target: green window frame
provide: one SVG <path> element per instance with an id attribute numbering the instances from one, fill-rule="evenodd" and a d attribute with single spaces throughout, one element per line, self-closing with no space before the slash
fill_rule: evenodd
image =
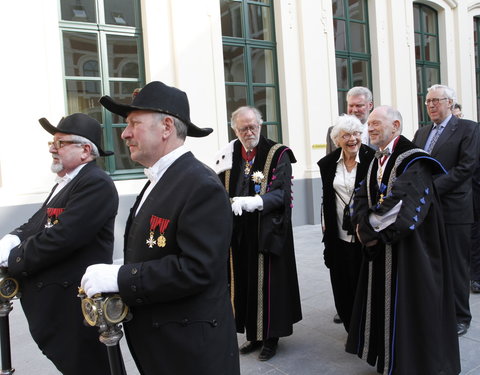
<path id="1" fill-rule="evenodd" d="M 418 117 L 420 127 L 430 123 L 430 121 L 425 104 L 427 90 L 431 85 L 440 83 L 441 76 L 440 73 L 440 51 L 438 25 L 438 15 L 436 10 L 426 5 L 418 3 L 413 4 L 415 42 L 416 73 L 417 85 L 417 95 Z"/>
<path id="2" fill-rule="evenodd" d="M 114 156 L 97 158 L 99 165 L 115 179 L 128 179 L 142 176 L 143 167 L 131 160 L 128 149 L 120 136 L 126 125 L 124 119 L 104 109 L 99 103 L 101 96 L 108 95 L 118 102 L 130 103 L 134 89 L 145 86 L 145 74 L 139 0 L 59 0 L 60 18 L 59 24 L 63 58 L 63 70 L 66 112 L 67 115 L 77 112 L 85 113 L 98 120 L 102 125 L 103 130 L 102 149 L 114 151 Z"/>
<path id="3" fill-rule="evenodd" d="M 346 96 L 349 89 L 355 86 L 363 86 L 372 89 L 371 68 L 371 58 L 368 13 L 368 0 L 332 0 L 332 5 L 335 45 L 337 90 L 339 114 L 347 113 Z"/>
<path id="4" fill-rule="evenodd" d="M 231 113 L 238 107 L 247 105 L 256 107 L 262 113 L 264 122 L 262 128 L 263 135 L 278 142 L 282 142 L 276 43 L 274 21 L 273 0 L 220 0 L 225 83 L 226 101 L 229 135 L 230 141 L 236 137 L 230 126 Z"/>
<path id="5" fill-rule="evenodd" d="M 477 110 L 477 121 L 480 121 L 480 47 L 478 39 L 480 35 L 480 17 L 473 17 L 474 27 L 474 40 L 475 62 L 476 88 Z"/>

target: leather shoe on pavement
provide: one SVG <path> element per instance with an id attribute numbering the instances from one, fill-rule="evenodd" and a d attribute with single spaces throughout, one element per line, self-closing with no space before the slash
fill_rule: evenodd
<path id="1" fill-rule="evenodd" d="M 276 351 L 278 344 L 276 343 L 268 345 L 264 345 L 259 355 L 258 359 L 261 361 L 266 361 L 270 359 L 276 354 Z"/>
<path id="2" fill-rule="evenodd" d="M 469 328 L 469 324 L 465 323 L 457 323 L 457 334 L 458 336 L 462 336 L 462 335 L 466 334 Z"/>
<path id="3" fill-rule="evenodd" d="M 262 341 L 246 341 L 245 343 L 240 346 L 239 350 L 240 354 L 248 354 L 258 349 L 262 346 Z"/>
<path id="4" fill-rule="evenodd" d="M 480 281 L 478 280 L 472 280 L 471 283 L 471 292 L 474 293 L 480 293 Z"/>
<path id="5" fill-rule="evenodd" d="M 333 322 L 337 324 L 341 324 L 342 323 L 342 319 L 339 317 L 338 313 L 336 314 L 335 315 L 333 319 Z"/>

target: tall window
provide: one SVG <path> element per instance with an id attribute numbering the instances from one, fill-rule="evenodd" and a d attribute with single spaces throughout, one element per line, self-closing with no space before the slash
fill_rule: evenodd
<path id="1" fill-rule="evenodd" d="M 276 43 L 274 29 L 273 0 L 260 0 L 256 1 L 244 0 L 220 0 L 223 43 L 223 50 L 227 107 L 227 115 L 229 120 L 233 111 L 240 106 L 249 105 L 257 107 L 261 112 L 266 126 L 262 126 L 262 134 L 271 139 L 281 142 L 281 130 L 276 49 Z M 230 129 L 230 140 L 236 136 Z"/>
<path id="2" fill-rule="evenodd" d="M 346 113 L 346 94 L 351 87 L 358 86 L 363 86 L 371 89 L 371 59 L 369 37 L 368 17 L 367 0 L 332 0 L 336 61 L 337 89 L 339 113 Z"/>
<path id="3" fill-rule="evenodd" d="M 130 160 L 128 150 L 119 136 L 125 126 L 124 119 L 107 111 L 98 102 L 101 96 L 108 95 L 119 102 L 130 103 L 134 89 L 144 85 L 144 70 L 140 20 L 140 5 L 138 0 L 60 0 L 61 12 L 60 26 L 63 49 L 64 77 L 66 97 L 66 114 L 81 112 L 93 117 L 103 124 L 103 149 L 115 151 L 114 157 L 98 158 L 103 167 L 117 178 L 125 177 L 141 166 Z"/>
<path id="4" fill-rule="evenodd" d="M 425 105 L 425 101 L 428 87 L 434 84 L 440 83 L 439 41 L 437 12 L 432 8 L 422 4 L 413 3 L 414 19 L 415 41 L 416 68 L 417 84 L 417 101 L 419 125 L 422 126 L 429 123 L 429 119 Z"/>
<path id="5" fill-rule="evenodd" d="M 480 49 L 479 39 L 480 33 L 480 17 L 474 17 L 474 40 L 475 60 L 476 82 L 477 109 L 477 121 L 480 121 Z"/>

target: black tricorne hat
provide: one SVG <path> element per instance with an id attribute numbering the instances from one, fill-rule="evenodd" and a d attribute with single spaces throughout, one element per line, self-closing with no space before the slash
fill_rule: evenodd
<path id="1" fill-rule="evenodd" d="M 189 104 L 186 93 L 174 87 L 168 86 L 161 82 L 157 81 L 152 81 L 140 90 L 134 97 L 130 105 L 123 104 L 115 102 L 110 96 L 104 96 L 100 99 L 100 103 L 108 110 L 125 118 L 127 117 L 129 113 L 135 110 L 147 110 L 169 114 L 183 121 L 188 127 L 187 135 L 194 137 L 203 137 L 208 135 L 214 130 L 210 128 L 199 128 L 190 121 Z"/>
<path id="2" fill-rule="evenodd" d="M 100 123 L 96 120 L 89 116 L 81 113 L 75 113 L 61 119 L 57 127 L 53 126 L 46 118 L 39 119 L 39 122 L 46 131 L 53 135 L 58 132 L 81 136 L 86 138 L 97 146 L 100 156 L 106 156 L 113 155 L 113 151 L 103 151 L 101 147 L 101 137 L 102 131 Z"/>

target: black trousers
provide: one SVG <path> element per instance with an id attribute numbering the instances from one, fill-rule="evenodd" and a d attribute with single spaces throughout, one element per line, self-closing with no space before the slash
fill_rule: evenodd
<path id="1" fill-rule="evenodd" d="M 358 280 L 360 267 L 362 258 L 362 247 L 359 242 L 351 243 L 337 239 L 332 254 L 333 261 L 330 270 L 330 276 L 334 298 L 335 306 L 347 332 L 348 333 Z"/>
<path id="2" fill-rule="evenodd" d="M 472 229 L 471 238 L 472 243 L 470 257 L 470 279 L 480 281 L 480 221 L 476 220 L 472 225 Z"/>
<path id="3" fill-rule="evenodd" d="M 455 298 L 455 303 L 457 323 L 463 323 L 470 324 L 472 318 L 469 307 L 470 285 L 470 273 L 469 275 L 471 240 L 471 224 L 445 224 L 452 274 Z"/>

